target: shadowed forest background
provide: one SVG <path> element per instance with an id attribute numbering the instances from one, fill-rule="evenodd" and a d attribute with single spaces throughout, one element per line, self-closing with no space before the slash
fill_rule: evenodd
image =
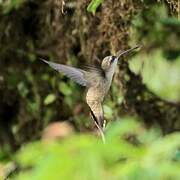
<path id="1" fill-rule="evenodd" d="M 180 93 L 180 1 L 176 0 L 91 0 L 43 0 L 0 0 L 0 178 L 25 179 L 114 179 L 180 179 Z M 56 72 L 38 58 L 43 58 L 55 62 L 80 67 L 90 64 L 99 64 L 105 56 L 133 47 L 138 44 L 142 45 L 141 49 L 121 59 L 118 66 L 110 91 L 104 102 L 104 108 L 105 118 L 108 122 L 106 135 L 107 143 L 103 144 L 97 135 L 94 124 L 89 114 L 89 109 L 85 102 L 85 89 L 79 86 L 61 74 Z"/>

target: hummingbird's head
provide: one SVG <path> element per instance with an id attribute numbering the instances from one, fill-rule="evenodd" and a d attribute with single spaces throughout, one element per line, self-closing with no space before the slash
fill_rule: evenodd
<path id="1" fill-rule="evenodd" d="M 119 59 L 123 56 L 130 53 L 131 52 L 140 47 L 142 47 L 138 45 L 134 47 L 119 53 L 116 54 L 118 55 L 114 56 L 113 55 L 105 57 L 102 62 L 101 67 L 104 71 L 114 71 L 117 64 L 118 60 Z"/>
<path id="2" fill-rule="evenodd" d="M 115 56 L 108 56 L 104 58 L 102 62 L 101 67 L 103 70 L 108 71 L 113 68 L 117 65 L 118 58 Z"/>

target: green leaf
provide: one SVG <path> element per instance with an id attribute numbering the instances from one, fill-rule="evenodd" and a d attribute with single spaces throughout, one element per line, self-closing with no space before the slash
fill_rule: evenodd
<path id="1" fill-rule="evenodd" d="M 87 10 L 88 12 L 92 12 L 94 15 L 98 7 L 102 4 L 103 0 L 92 0 L 90 4 L 88 5 Z"/>
<path id="2" fill-rule="evenodd" d="M 56 100 L 56 96 L 54 94 L 50 94 L 47 96 L 46 97 L 44 100 L 44 104 L 47 105 L 51 104 Z"/>
<path id="3" fill-rule="evenodd" d="M 22 97 L 26 97 L 29 92 L 29 91 L 24 82 L 20 82 L 17 86 L 19 92 Z"/>
<path id="4" fill-rule="evenodd" d="M 176 18 L 166 18 L 162 19 L 159 21 L 166 25 L 178 26 L 179 28 L 180 24 L 180 20 L 179 20 Z"/>
<path id="5" fill-rule="evenodd" d="M 59 84 L 59 90 L 63 95 L 68 96 L 72 94 L 72 90 L 71 89 L 66 83 L 62 82 Z"/>

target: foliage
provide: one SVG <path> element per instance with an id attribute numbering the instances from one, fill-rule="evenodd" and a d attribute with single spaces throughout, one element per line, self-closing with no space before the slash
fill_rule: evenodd
<path id="1" fill-rule="evenodd" d="M 179 154 L 180 141 L 179 143 L 180 133 L 175 133 L 164 137 L 155 129 L 151 129 L 147 131 L 144 127 L 133 119 L 129 118 L 124 119 L 111 124 L 108 128 L 106 134 L 106 144 L 102 143 L 99 138 L 88 135 L 77 135 L 58 142 L 35 142 L 25 146 L 17 153 L 16 160 L 22 170 L 12 179 L 36 179 L 40 180 L 51 179 L 81 179 L 85 180 L 90 179 L 133 179 L 131 180 L 140 179 L 148 180 L 155 179 L 171 179 L 175 180 L 180 178 L 179 168 L 180 168 Z"/>
<path id="2" fill-rule="evenodd" d="M 90 4 L 88 5 L 87 9 L 88 11 L 93 13 L 94 15 L 98 7 L 102 4 L 103 0 L 92 0 Z"/>
<path id="3" fill-rule="evenodd" d="M 26 1 L 27 0 L 3 0 L 5 1 L 0 1 L 0 7 L 2 4 L 3 8 L 3 13 L 6 14 L 10 13 L 12 10 L 17 9 L 23 5 Z"/>
<path id="4" fill-rule="evenodd" d="M 147 86 L 150 90 L 158 96 L 168 101 L 173 102 L 180 102 L 180 59 L 179 57 L 180 47 L 178 42 L 180 41 L 180 22 L 177 18 L 168 17 L 167 13 L 167 9 L 163 6 L 154 6 L 147 12 L 142 12 L 139 16 L 134 19 L 133 23 L 135 28 L 132 31 L 132 41 L 140 40 L 145 46 L 143 51 L 144 53 L 138 55 L 129 62 L 130 68 L 133 72 L 137 74 L 141 74 L 143 81 Z M 153 21 L 155 17 L 156 21 Z"/>
<path id="5" fill-rule="evenodd" d="M 44 100 L 44 104 L 47 105 L 48 105 L 54 102 L 56 98 L 57 97 L 53 94 L 49 94 Z"/>
<path id="6" fill-rule="evenodd" d="M 156 51 L 147 56 L 146 54 L 138 56 L 131 61 L 130 63 L 130 67 L 133 72 L 141 74 L 143 78 L 143 82 L 146 84 L 149 89 L 160 97 L 170 102 L 179 102 L 180 100 L 180 58 L 175 59 L 174 62 L 167 61 L 167 60 L 163 58 L 162 52 L 158 51 Z"/>
<path id="7" fill-rule="evenodd" d="M 123 0 L 119 1 L 107 0 L 94 0 L 90 1 L 78 0 L 59 1 L 47 0 L 42 1 L 32 0 L 0 0 L 0 162 L 0 173 L 13 179 L 148 179 L 179 179 L 179 162 L 180 158 L 179 145 L 180 115 L 180 82 L 179 78 L 180 66 L 179 62 L 180 52 L 180 30 L 179 11 L 176 0 L 167 1 L 147 0 L 141 1 Z M 95 130 L 93 123 L 90 119 L 88 106 L 85 105 L 83 94 L 84 88 L 77 85 L 64 76 L 55 72 L 39 60 L 39 56 L 59 63 L 80 67 L 86 64 L 98 63 L 106 56 L 131 47 L 137 44 L 143 44 L 143 48 L 130 56 L 121 58 L 110 91 L 103 105 L 108 126 L 105 133 L 107 143 L 103 144 L 100 139 L 92 135 Z M 53 121 L 68 121 L 76 131 L 76 135 L 54 142 L 45 142 L 42 133 Z M 145 125 L 143 126 L 133 119 L 138 116 Z M 133 117 L 123 119 L 125 115 Z M 17 164 L 15 171 L 14 167 L 15 161 Z M 118 122 L 112 123 L 113 119 Z M 61 13 L 63 9 L 65 13 Z"/>

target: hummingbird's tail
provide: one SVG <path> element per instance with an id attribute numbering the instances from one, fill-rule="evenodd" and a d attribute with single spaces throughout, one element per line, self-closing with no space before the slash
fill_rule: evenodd
<path id="1" fill-rule="evenodd" d="M 105 138 L 104 131 L 103 131 L 105 127 L 105 123 L 104 118 L 100 116 L 101 117 L 97 118 L 91 109 L 90 107 L 90 111 L 96 126 L 98 129 L 100 133 L 103 143 L 105 143 Z"/>

